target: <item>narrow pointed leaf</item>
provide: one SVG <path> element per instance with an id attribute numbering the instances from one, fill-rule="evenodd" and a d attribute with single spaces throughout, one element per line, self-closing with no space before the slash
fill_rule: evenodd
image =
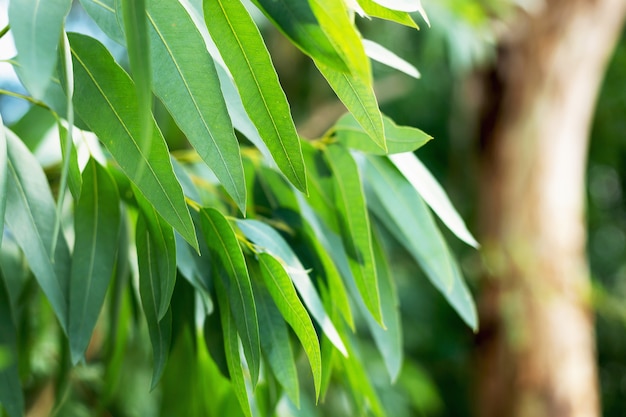
<path id="1" fill-rule="evenodd" d="M 347 113 L 338 120 L 334 127 L 338 141 L 342 143 L 349 148 L 359 150 L 366 153 L 378 155 L 391 154 L 406 152 L 412 152 L 425 144 L 433 138 L 417 128 L 396 125 L 389 117 L 383 116 L 385 134 L 387 149 L 386 153 L 375 143 L 355 118 L 353 114 Z"/>
<path id="2" fill-rule="evenodd" d="M 153 351 L 153 370 L 151 388 L 154 389 L 162 376 L 166 364 L 171 341 L 172 319 L 171 310 L 168 309 L 162 319 L 158 319 L 159 303 L 157 296 L 160 290 L 159 273 L 159 254 L 155 252 L 155 246 L 150 235 L 145 219 L 140 215 L 137 222 L 136 231 L 136 243 L 139 273 L 139 287 L 143 310 L 145 315 Z"/>
<path id="3" fill-rule="evenodd" d="M 343 72 L 350 72 L 349 68 L 321 28 L 308 2 L 299 0 L 283 0 L 279 1 L 269 0 L 254 0 L 254 2 L 282 33 L 286 35 L 299 49 L 316 60 L 336 70 Z"/>
<path id="4" fill-rule="evenodd" d="M 417 79 L 420 78 L 420 73 L 414 66 L 391 51 L 379 44 L 370 40 L 364 39 L 363 44 L 367 55 L 372 59 L 406 74 Z"/>
<path id="5" fill-rule="evenodd" d="M 308 142 L 303 142 L 303 154 L 308 168 L 309 176 L 309 194 L 306 198 L 307 202 L 311 205 L 327 225 L 334 231 L 338 231 L 337 219 L 333 193 L 332 173 L 322 152 L 318 149 Z"/>
<path id="6" fill-rule="evenodd" d="M 307 188 L 305 167 L 302 156 L 300 141 L 290 114 L 289 105 L 279 82 L 268 52 L 258 29 L 243 5 L 239 1 L 225 0 L 206 0 L 204 4 L 204 12 L 208 29 L 235 81 L 244 106 L 247 112 L 270 151 L 279 168 L 296 187 L 306 193 Z"/>
<path id="7" fill-rule="evenodd" d="M 18 368 L 17 332 L 14 323 L 14 317 L 11 310 L 11 305 L 8 294 L 2 274 L 0 274 L 0 351 L 4 354 L 3 358 L 6 358 L 6 362 L 0 365 L 0 406 L 0 410 L 4 407 L 8 417 L 22 417 L 24 414 L 24 401 Z"/>
<path id="8" fill-rule="evenodd" d="M 154 88 L 156 93 L 200 156 L 210 167 L 243 213 L 246 204 L 245 181 L 239 148 L 222 94 L 220 83 L 214 64 L 206 49 L 201 35 L 181 4 L 167 0 L 148 0 L 148 15 Z"/>
<path id="9" fill-rule="evenodd" d="M 125 42 L 124 34 L 118 20 L 116 13 L 116 0 L 79 0 L 81 5 L 85 11 L 94 21 L 107 36 L 122 46 Z"/>
<path id="10" fill-rule="evenodd" d="M 443 295 L 462 318 L 473 329 L 477 329 L 477 316 L 475 306 L 457 265 L 427 206 L 412 186 L 389 162 L 381 158 L 369 157 L 365 166 L 366 176 L 373 192 L 368 195 L 368 205 L 382 223 L 411 254 L 433 284 Z"/>
<path id="11" fill-rule="evenodd" d="M 404 153 L 390 156 L 392 162 L 449 229 L 460 239 L 471 246 L 478 248 L 479 245 L 465 224 L 462 218 L 454 208 L 447 195 L 441 186 L 428 170 L 413 153 Z"/>
<path id="12" fill-rule="evenodd" d="M 386 152 L 387 148 L 382 117 L 374 91 L 372 86 L 365 83 L 360 79 L 349 74 L 341 73 L 320 63 L 316 63 L 317 67 L 335 92 L 337 96 L 351 113 L 371 139 L 383 152 Z"/>
<path id="13" fill-rule="evenodd" d="M 65 18 L 69 12 L 71 5 L 71 0 L 14 0 L 9 3 L 8 13 L 10 25 L 18 55 L 17 60 L 19 64 L 18 73 L 24 85 L 33 97 L 37 99 L 42 99 L 51 81 L 57 62 L 57 50 Z"/>
<path id="14" fill-rule="evenodd" d="M 269 364 L 273 373 L 291 400 L 298 406 L 300 402 L 300 394 L 298 376 L 288 331 L 285 321 L 280 311 L 276 306 L 266 287 L 259 283 L 254 287 L 256 297 L 262 350 Z"/>
<path id="15" fill-rule="evenodd" d="M 140 145 L 142 126 L 136 116 L 137 100 L 133 84 L 128 76 L 115 62 L 104 46 L 95 40 L 86 36 L 75 34 L 69 35 L 74 63 L 76 89 L 74 97 L 75 108 L 79 115 L 106 146 L 123 171 L 166 221 L 174 227 L 193 247 L 198 248 L 194 229 L 189 212 L 186 206 L 181 188 L 173 172 L 165 140 L 153 120 L 151 148 L 149 153 L 143 154 Z M 136 167 L 141 164 L 145 164 L 145 168 L 139 174 Z"/>
<path id="16" fill-rule="evenodd" d="M 239 351 L 239 342 L 237 326 L 231 312 L 230 299 L 221 281 L 216 281 L 216 288 L 217 298 L 220 310 L 220 315 L 224 340 L 224 346 L 227 365 L 235 394 L 243 412 L 246 417 L 252 417 L 252 413 L 249 402 L 246 387 L 243 366 Z"/>
<path id="17" fill-rule="evenodd" d="M 67 154 L 68 160 L 68 183 L 69 189 L 74 199 L 79 200 L 81 191 L 82 185 L 81 171 L 78 164 L 78 153 L 76 147 L 72 143 Z M 67 139 L 67 130 L 63 128 L 60 131 L 60 140 L 62 153 L 66 155 L 66 151 L 68 144 Z"/>
<path id="18" fill-rule="evenodd" d="M 249 274 L 242 251 L 234 231 L 224 216 L 217 210 L 210 208 L 201 210 L 201 225 L 211 252 L 219 262 L 229 297 L 231 309 L 250 369 L 251 379 L 255 385 L 259 377 L 260 358 L 260 344 L 257 314 Z"/>
<path id="19" fill-rule="evenodd" d="M 69 299 L 69 337 L 72 362 L 77 363 L 82 357 L 87 347 L 104 301 L 109 282 L 113 274 L 117 254 L 118 234 L 120 227 L 119 195 L 114 181 L 108 172 L 91 158 L 84 171 L 83 178 L 85 189 L 77 203 L 74 214 L 75 242 L 71 272 Z"/>
<path id="20" fill-rule="evenodd" d="M 420 10 L 421 6 L 420 0 L 373 0 L 377 3 L 382 6 L 392 10 L 402 11 L 409 12 L 414 12 Z"/>
<path id="21" fill-rule="evenodd" d="M 311 320 L 308 314 L 297 295 L 291 279 L 279 261 L 269 254 L 262 253 L 258 256 L 263 278 L 271 295 L 284 318 L 290 325 L 300 340 L 309 360 L 314 380 L 316 394 L 316 398 L 319 398 L 321 383 L 321 357 L 319 341 Z"/>
<path id="22" fill-rule="evenodd" d="M 395 22 L 407 26 L 417 29 L 420 29 L 409 13 L 395 10 L 389 9 L 380 5 L 373 0 L 357 0 L 367 15 Z"/>
<path id="23" fill-rule="evenodd" d="M 366 306 L 376 321 L 383 324 L 377 278 L 377 274 L 373 252 L 369 219 L 361 179 L 357 165 L 347 149 L 339 145 L 330 145 L 325 150 L 325 155 L 334 174 L 333 178 L 335 194 L 335 200 L 340 221 L 341 234 L 349 259 L 349 263 L 358 289 Z"/>
<path id="24" fill-rule="evenodd" d="M 1 245 L 4 232 L 6 206 L 7 202 L 8 165 L 7 148 L 7 139 L 6 139 L 4 123 L 0 115 L 0 225 L 1 223 L 0 232 L 0 243 Z"/>
<path id="25" fill-rule="evenodd" d="M 258 250 L 262 252 L 267 252 L 284 263 L 288 274 L 309 312 L 317 322 L 328 337 L 342 354 L 346 355 L 346 350 L 336 329 L 325 310 L 321 300 L 307 272 L 293 251 L 281 236 L 276 231 L 266 224 L 256 220 L 238 220 L 237 225 L 244 235 L 256 245 Z"/>
<path id="26" fill-rule="evenodd" d="M 70 270 L 70 260 L 69 249 L 62 233 L 58 235 L 54 256 L 51 256 L 54 231 L 54 222 L 56 218 L 55 205 L 46 177 L 39 163 L 18 138 L 6 129 L 8 163 L 7 168 L 8 173 L 5 221 L 22 250 L 39 284 L 51 305 L 63 330 L 67 333 L 68 294 Z"/>

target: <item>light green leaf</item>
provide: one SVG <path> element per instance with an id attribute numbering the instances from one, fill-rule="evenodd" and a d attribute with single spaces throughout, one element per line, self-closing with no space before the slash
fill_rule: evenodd
<path id="1" fill-rule="evenodd" d="M 357 166 L 349 151 L 340 145 L 330 145 L 325 150 L 325 155 L 333 173 L 335 200 L 338 213 L 342 239 L 347 252 L 350 266 L 357 287 L 365 304 L 375 320 L 384 326 L 382 316 L 378 287 L 376 267 L 373 252 L 369 219 L 360 174 Z"/>
<path id="2" fill-rule="evenodd" d="M 68 144 L 67 137 L 68 134 L 66 129 L 59 125 L 61 150 L 64 155 L 67 153 L 68 162 L 68 183 L 70 191 L 74 199 L 79 200 L 82 186 L 82 181 L 80 169 L 78 163 L 78 155 L 76 147 L 71 142 L 69 152 L 66 152 Z"/>
<path id="3" fill-rule="evenodd" d="M 208 207 L 200 212 L 202 229 L 211 252 L 219 263 L 225 286 L 228 292 L 229 302 L 250 370 L 251 378 L 254 386 L 258 380 L 260 363 L 260 343 L 257 313 L 248 270 L 242 251 L 234 231 L 226 218 L 217 210 Z"/>
<path id="4" fill-rule="evenodd" d="M 308 2 L 300 0 L 254 0 L 254 2 L 282 33 L 286 36 L 303 52 L 318 61 L 341 72 L 350 72 L 349 68 L 344 61 L 321 28 Z"/>
<path id="5" fill-rule="evenodd" d="M 331 229 L 337 232 L 339 231 L 333 193 L 332 173 L 324 157 L 323 153 L 308 142 L 303 142 L 303 155 L 308 168 L 309 188 L 309 194 L 306 198 L 307 202 L 313 207 L 318 214 Z"/>
<path id="6" fill-rule="evenodd" d="M 217 280 L 215 283 L 224 340 L 224 346 L 227 365 L 235 394 L 243 412 L 246 417 L 252 417 L 252 413 L 249 402 L 246 387 L 243 366 L 239 351 L 239 340 L 237 336 L 237 326 L 231 312 L 230 299 L 221 281 Z"/>
<path id="7" fill-rule="evenodd" d="M 51 81 L 57 62 L 57 50 L 65 18 L 69 12 L 71 5 L 71 0 L 14 0 L 9 2 L 8 16 L 15 44 L 18 54 L 17 59 L 19 66 L 17 71 L 23 84 L 33 97 L 37 99 L 42 99 Z"/>
<path id="8" fill-rule="evenodd" d="M 418 11 L 421 7 L 420 0 L 373 0 L 377 3 L 382 6 L 392 10 L 402 11 L 409 12 L 413 12 Z"/>
<path id="9" fill-rule="evenodd" d="M 222 94 L 219 78 L 201 35 L 181 4 L 167 0 L 148 0 L 148 15 L 154 88 L 156 93 L 200 156 L 209 166 L 244 214 L 246 204 L 245 181 L 239 148 Z"/>
<path id="10" fill-rule="evenodd" d="M 336 328 L 324 309 L 322 302 L 305 269 L 293 251 L 281 236 L 276 231 L 266 224 L 256 220 L 238 220 L 237 225 L 247 238 L 255 244 L 258 251 L 266 252 L 283 262 L 286 266 L 286 270 L 293 283 L 309 312 L 321 327 L 323 331 L 342 354 L 346 354 L 345 348 Z"/>
<path id="11" fill-rule="evenodd" d="M 395 10 L 389 9 L 380 5 L 374 0 L 357 0 L 366 13 L 370 16 L 387 20 L 417 29 L 420 29 L 409 13 Z"/>
<path id="12" fill-rule="evenodd" d="M 381 158 L 368 157 L 365 166 L 365 175 L 372 189 L 368 196 L 368 206 L 385 226 L 410 253 L 422 268 L 435 287 L 439 290 L 467 324 L 473 329 L 477 329 L 477 316 L 474 303 L 461 275 L 460 271 L 428 208 L 413 187 L 389 162 Z"/>
<path id="13" fill-rule="evenodd" d="M 166 143 L 153 120 L 151 148 L 147 155 L 141 152 L 140 141 L 142 127 L 136 116 L 137 100 L 133 84 L 128 76 L 115 62 L 104 46 L 92 38 L 71 33 L 69 37 L 73 55 L 76 87 L 74 98 L 75 109 L 108 149 L 123 171 L 166 221 L 174 227 L 193 247 L 197 249 L 197 242 L 194 229 L 189 212 L 186 206 L 181 188 L 173 172 Z M 137 168 L 138 164 L 145 164 L 146 168 L 137 176 Z"/>
<path id="14" fill-rule="evenodd" d="M 151 250 L 154 255 L 155 262 L 151 273 L 155 281 L 155 287 L 153 295 L 158 307 L 157 312 L 157 319 L 161 320 L 168 311 L 176 280 L 176 244 L 173 229 L 158 213 L 150 203 L 133 187 L 135 196 L 143 215 L 150 236 Z"/>
<path id="15" fill-rule="evenodd" d="M 74 212 L 75 241 L 71 271 L 69 298 L 69 338 L 72 361 L 75 365 L 82 357 L 88 345 L 106 295 L 109 282 L 113 274 L 117 255 L 118 235 L 120 223 L 119 197 L 115 182 L 109 173 L 92 158 L 84 169 L 83 178 L 85 186 Z"/>
<path id="16" fill-rule="evenodd" d="M 319 398 L 321 383 L 321 356 L 319 342 L 312 322 L 308 314 L 297 295 L 290 277 L 285 270 L 281 262 L 269 254 L 261 252 L 258 256 L 261 267 L 262 276 L 273 299 L 284 318 L 290 325 L 298 337 L 308 357 L 313 375 L 316 394 L 316 398 Z"/>
<path id="17" fill-rule="evenodd" d="M 0 244 L 2 243 L 2 239 L 4 232 L 6 206 L 7 200 L 8 165 L 7 148 L 7 139 L 6 139 L 4 123 L 0 115 L 0 221 L 1 225 L 0 230 Z"/>
<path id="18" fill-rule="evenodd" d="M 86 12 L 107 36 L 116 42 L 121 45 L 125 45 L 125 39 L 124 34 L 118 20 L 116 13 L 116 0 L 80 0 L 80 4 Z"/>
<path id="19" fill-rule="evenodd" d="M 253 281 L 257 307 L 261 340 L 261 347 L 265 355 L 274 375 L 289 397 L 299 407 L 300 399 L 299 381 L 288 330 L 284 319 L 280 311 L 276 306 L 269 293 L 267 288 L 258 281 Z"/>
<path id="20" fill-rule="evenodd" d="M 169 352 L 171 340 L 172 320 L 171 309 L 168 309 L 162 319 L 158 319 L 159 301 L 156 296 L 160 290 L 159 275 L 159 254 L 155 252 L 153 242 L 144 217 L 140 215 L 137 221 L 135 238 L 139 271 L 139 287 L 142 304 L 147 324 L 153 351 L 153 372 L 151 386 L 152 390 L 156 387 L 163 373 Z"/>
<path id="21" fill-rule="evenodd" d="M 384 152 L 387 150 L 385 134 L 382 117 L 379 109 L 377 100 L 371 85 L 354 76 L 336 71 L 320 63 L 316 63 L 317 67 L 335 92 L 337 96 L 354 116 L 363 129 L 370 137 L 373 142 Z"/>
<path id="22" fill-rule="evenodd" d="M 334 127 L 338 141 L 342 143 L 349 148 L 359 150 L 365 153 L 379 155 L 410 152 L 422 146 L 433 138 L 417 128 L 396 125 L 389 117 L 383 116 L 385 134 L 387 149 L 386 153 L 372 140 L 352 114 L 347 113 L 338 120 Z"/>
<path id="23" fill-rule="evenodd" d="M 372 59 L 404 73 L 417 79 L 420 78 L 420 73 L 414 66 L 391 51 L 377 43 L 369 40 L 363 39 L 363 44 L 367 55 Z"/>
<path id="24" fill-rule="evenodd" d="M 29 109 L 19 120 L 11 125 L 10 128 L 24 143 L 31 152 L 34 152 L 47 134 L 53 127 L 56 123 L 56 119 L 49 110 L 39 106 L 33 105 Z"/>
<path id="25" fill-rule="evenodd" d="M 51 305 L 63 330 L 67 335 L 68 305 L 68 295 L 70 271 L 70 259 L 69 250 L 63 234 L 59 234 L 53 257 L 52 255 L 54 224 L 56 217 L 54 201 L 45 175 L 39 163 L 18 138 L 6 129 L 8 164 L 7 191 L 5 221 L 19 245 L 22 249 L 39 284 Z"/>
<path id="26" fill-rule="evenodd" d="M 280 85 L 268 52 L 257 27 L 240 1 L 206 0 L 204 4 L 204 12 L 208 29 L 235 81 L 245 109 L 255 125 L 281 171 L 297 188 L 306 193 L 307 188 L 305 167 L 302 156 L 300 141 L 290 114 L 289 105 Z"/>
<path id="27" fill-rule="evenodd" d="M 460 239 L 471 246 L 477 248 L 480 246 L 466 226 L 464 221 L 454 208 L 447 195 L 441 186 L 428 170 L 413 153 L 404 153 L 390 156 L 392 162 L 449 229 Z"/>
<path id="28" fill-rule="evenodd" d="M 19 373 L 17 363 L 18 356 L 17 343 L 17 334 L 11 309 L 11 305 L 8 294 L 2 274 L 0 272 L 0 348 L 5 355 L 3 359 L 7 359 L 0 366 L 0 403 L 4 408 L 9 417 L 20 417 L 24 416 L 24 401 Z"/>

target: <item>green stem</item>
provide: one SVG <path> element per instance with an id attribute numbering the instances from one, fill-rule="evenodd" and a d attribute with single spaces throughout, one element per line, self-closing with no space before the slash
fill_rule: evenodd
<path id="1" fill-rule="evenodd" d="M 0 30 L 0 38 L 1 38 L 10 30 L 10 26 L 8 23 L 5 27 Z"/>
<path id="2" fill-rule="evenodd" d="M 45 103 L 30 96 L 4 89 L 0 89 L 0 95 L 5 95 L 14 97 L 19 98 L 41 107 L 50 111 L 57 121 L 61 120 L 60 119 L 57 113 Z"/>

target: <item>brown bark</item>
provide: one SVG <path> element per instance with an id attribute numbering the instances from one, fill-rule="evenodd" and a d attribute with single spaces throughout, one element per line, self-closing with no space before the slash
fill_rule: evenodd
<path id="1" fill-rule="evenodd" d="M 521 12 L 500 47 L 497 62 L 486 91 L 494 99 L 483 123 L 482 221 L 484 246 L 490 276 L 484 283 L 480 307 L 482 329 L 478 339 L 478 416 L 483 417 L 594 417 L 600 414 L 595 358 L 593 319 L 589 299 L 590 287 L 585 256 L 584 181 L 588 136 L 596 97 L 608 58 L 616 42 L 626 11 L 626 0 L 546 0 L 537 10 Z"/>

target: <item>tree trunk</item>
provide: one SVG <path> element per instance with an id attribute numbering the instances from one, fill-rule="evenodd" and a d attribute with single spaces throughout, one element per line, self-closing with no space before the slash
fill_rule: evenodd
<path id="1" fill-rule="evenodd" d="M 608 59 L 617 39 L 626 11 L 626 0 L 548 0 L 535 2 L 540 8 L 520 13 L 507 36 L 500 44 L 497 63 L 485 88 L 492 101 L 482 125 L 483 155 L 481 214 L 484 245 L 489 277 L 484 282 L 480 306 L 482 330 L 478 338 L 478 416 L 483 417 L 594 417 L 600 414 L 588 267 L 585 259 L 584 184 L 588 136 L 596 98 Z"/>

